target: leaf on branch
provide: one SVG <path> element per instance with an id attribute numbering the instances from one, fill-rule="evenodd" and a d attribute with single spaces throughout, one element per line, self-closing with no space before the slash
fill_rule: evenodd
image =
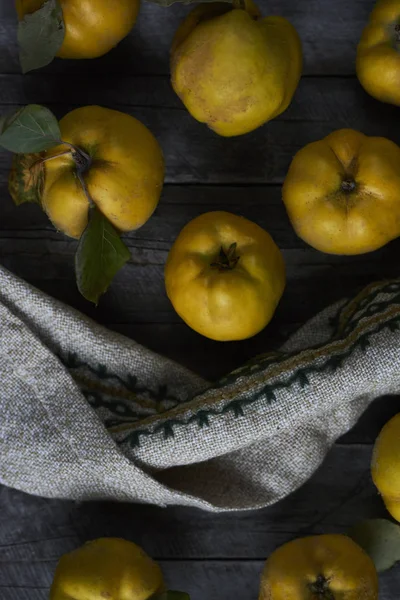
<path id="1" fill-rule="evenodd" d="M 56 118 L 51 111 L 44 107 L 39 105 L 31 104 L 20 109 L 4 121 L 0 133 L 0 145 L 11 152 L 20 153 L 32 153 L 41 152 L 55 146 L 60 143 L 61 134 L 58 122 Z"/>
<path id="2" fill-rule="evenodd" d="M 36 203 L 40 205 L 45 181 L 45 169 L 43 161 L 44 153 L 35 153 L 33 154 L 18 154 L 14 155 L 12 166 L 9 177 L 9 191 L 15 204 L 19 205 L 27 202 Z"/>
<path id="3" fill-rule="evenodd" d="M 400 526 L 385 519 L 373 519 L 363 521 L 355 526 L 350 532 L 349 535 L 372 559 L 378 572 L 382 572 L 391 568 L 396 562 L 400 561 Z"/>
<path id="4" fill-rule="evenodd" d="M 89 219 L 87 227 L 81 237 L 75 258 L 75 266 L 77 285 L 80 292 L 86 299 L 97 305 L 100 297 L 108 288 L 115 275 L 130 258 L 129 250 L 121 239 L 119 234 L 104 215 L 95 207 L 90 207 L 89 212 Z"/>
<path id="5" fill-rule="evenodd" d="M 62 8 L 59 0 L 47 0 L 40 9 L 31 14 L 27 14 L 19 23 L 18 32 L 18 40 L 20 51 L 20 62 L 23 73 L 46 66 L 53 60 L 63 43 L 65 31 Z"/>

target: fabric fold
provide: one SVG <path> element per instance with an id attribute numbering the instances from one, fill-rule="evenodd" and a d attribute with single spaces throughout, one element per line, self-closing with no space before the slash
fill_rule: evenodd
<path id="1" fill-rule="evenodd" d="M 302 485 L 318 469 L 335 440 L 349 430 L 376 397 L 400 392 L 400 279 L 372 284 L 351 300 L 331 306 L 308 322 L 276 352 L 257 357 L 212 385 L 179 365 L 104 327 L 39 291 L 0 267 L 0 482 L 35 495 L 81 500 L 104 499 L 165 505 L 180 504 L 216 511 L 252 509 L 275 503 Z"/>

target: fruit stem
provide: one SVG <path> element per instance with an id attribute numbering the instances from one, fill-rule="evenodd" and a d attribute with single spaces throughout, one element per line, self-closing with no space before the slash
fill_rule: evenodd
<path id="1" fill-rule="evenodd" d="M 45 163 L 52 160 L 56 159 L 64 155 L 71 154 L 71 150 L 67 150 L 69 151 L 66 151 L 56 155 L 41 159 L 40 161 L 41 163 Z"/>
<path id="2" fill-rule="evenodd" d="M 83 176 L 86 171 L 90 168 L 92 161 L 90 155 L 80 148 L 70 143 L 61 140 L 60 143 L 67 146 L 72 150 L 67 151 L 71 153 L 76 166 L 76 175 L 81 185 L 90 207 L 91 208 L 95 207 L 95 204 L 89 193 Z M 62 154 L 68 154 L 66 152 Z"/>
<path id="3" fill-rule="evenodd" d="M 235 242 L 230 245 L 227 251 L 221 246 L 217 259 L 210 264 L 211 268 L 216 268 L 220 271 L 224 271 L 231 270 L 235 268 L 240 258 L 236 253 L 237 247 L 237 243 Z"/>
<path id="4" fill-rule="evenodd" d="M 329 587 L 329 581 L 327 578 L 320 574 L 314 582 L 309 585 L 312 594 L 315 595 L 316 600 L 335 600 L 334 594 Z"/>
<path id="5" fill-rule="evenodd" d="M 344 178 L 341 184 L 341 188 L 343 192 L 348 193 L 354 192 L 357 186 L 356 187 L 356 182 L 351 178 Z"/>
<path id="6" fill-rule="evenodd" d="M 72 157 L 75 161 L 78 168 L 85 171 L 89 168 L 92 163 L 92 159 L 89 154 L 77 146 L 61 140 L 61 144 L 63 144 L 70 147 L 72 151 Z"/>

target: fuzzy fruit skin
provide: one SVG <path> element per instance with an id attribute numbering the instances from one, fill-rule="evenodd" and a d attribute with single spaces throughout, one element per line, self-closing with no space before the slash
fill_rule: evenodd
<path id="1" fill-rule="evenodd" d="M 381 494 L 387 509 L 394 519 L 400 522 L 400 412 L 386 424 L 380 433 L 375 443 L 374 448 L 371 466 L 372 479 Z"/>
<path id="2" fill-rule="evenodd" d="M 161 571 L 158 565 L 139 547 L 133 543 L 122 539 L 114 538 L 102 538 L 87 543 L 78 549 L 63 556 L 58 563 L 50 594 L 50 600 L 91 600 L 95 599 L 130 600 L 148 600 L 157 592 L 162 590 L 164 585 Z"/>
<path id="3" fill-rule="evenodd" d="M 167 294 L 180 317 L 193 329 L 206 337 L 219 341 L 239 340 L 251 337 L 263 329 L 272 317 L 285 287 L 285 268 L 282 254 L 268 233 L 253 222 L 228 212 L 217 211 L 204 214 L 196 218 L 186 225 L 177 238 L 169 254 L 165 269 L 165 281 Z M 211 266 L 218 258 L 221 247 L 226 251 L 233 243 L 237 244 L 238 263 L 230 270 L 221 270 Z"/>
<path id="4" fill-rule="evenodd" d="M 332 534 L 300 538 L 285 544 L 273 552 L 266 562 L 261 579 L 259 600 L 317 600 L 378 600 L 378 576 L 374 565 L 370 557 L 354 542 L 348 536 Z"/>
<path id="5" fill-rule="evenodd" d="M 356 70 L 360 83 L 369 94 L 380 101 L 400 106 L 400 0 L 379 0 L 372 12 L 368 24 L 364 30 L 357 51 Z"/>
<path id="6" fill-rule="evenodd" d="M 136 21 L 140 6 L 140 0 L 60 0 L 65 26 L 65 38 L 57 56 L 66 59 L 87 59 L 99 57 L 107 53 L 123 39 L 130 32 Z M 43 5 L 46 0 L 16 0 L 17 13 L 20 20 L 27 14 L 33 13 Z"/>
<path id="7" fill-rule="evenodd" d="M 193 117 L 199 121 L 205 123 L 219 135 L 228 137 L 242 135 L 255 129 L 282 113 L 289 106 L 299 81 L 302 68 L 302 53 L 300 40 L 294 27 L 282 17 L 260 18 L 258 8 L 248 1 L 246 9 L 232 8 L 222 2 L 197 6 L 182 23 L 175 36 L 171 50 L 171 77 L 173 88 Z"/>
<path id="8" fill-rule="evenodd" d="M 294 157 L 283 186 L 283 200 L 293 226 L 299 237 L 318 250 L 327 253 L 341 255 L 355 255 L 374 251 L 400 235 L 400 149 L 393 141 L 378 137 L 368 137 L 354 130 L 342 129 L 332 133 L 322 140 L 310 144 L 301 149 Z M 353 191 L 343 190 L 343 182 L 352 181 L 356 184 Z"/>
<path id="9" fill-rule="evenodd" d="M 100 210 L 119 231 L 124 232 L 139 228 L 148 220 L 157 206 L 162 189 L 164 174 L 164 163 L 161 148 L 152 134 L 141 122 L 129 115 L 117 111 L 96 106 L 87 106 L 68 113 L 60 122 L 61 136 L 63 141 L 68 142 L 86 151 L 92 157 L 92 165 L 84 175 L 88 191 L 95 204 Z M 76 166 L 71 154 L 69 153 L 45 162 L 45 185 L 42 197 L 42 206 L 55 227 L 70 237 L 79 238 L 87 225 L 89 204 L 80 184 L 76 177 Z M 46 158 L 58 155 L 69 149 L 64 144 L 48 150 Z"/>

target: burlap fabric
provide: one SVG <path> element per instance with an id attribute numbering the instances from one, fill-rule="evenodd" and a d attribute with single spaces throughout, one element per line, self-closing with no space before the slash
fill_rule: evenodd
<path id="1" fill-rule="evenodd" d="M 9 486 L 40 496 L 76 499 L 108 499 L 165 505 L 172 504 L 190 505 L 214 511 L 256 508 L 272 504 L 302 485 L 319 466 L 333 442 L 352 426 L 375 397 L 400 391 L 400 280 L 371 285 L 355 298 L 329 308 L 310 321 L 276 353 L 259 357 L 212 385 L 178 365 L 151 352 L 131 340 L 111 332 L 42 293 L 0 268 L 0 482 Z"/>

